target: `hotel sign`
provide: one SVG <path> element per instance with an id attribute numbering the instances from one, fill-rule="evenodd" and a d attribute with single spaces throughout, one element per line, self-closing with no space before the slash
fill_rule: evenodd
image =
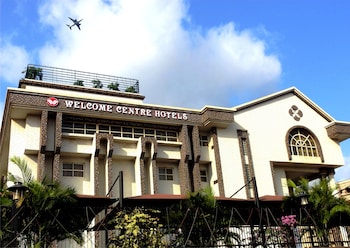
<path id="1" fill-rule="evenodd" d="M 126 115 L 143 116 L 148 117 L 169 119 L 178 120 L 188 120 L 188 114 L 180 112 L 172 111 L 168 111 L 157 109 L 144 108 L 138 107 L 119 105 L 114 105 L 102 103 L 90 102 L 81 101 L 73 100 L 64 100 L 64 107 L 74 109 L 95 111 L 102 112 L 116 113 Z M 56 98 L 52 97 L 47 99 L 47 102 L 49 106 L 53 107 L 57 106 L 59 102 Z"/>

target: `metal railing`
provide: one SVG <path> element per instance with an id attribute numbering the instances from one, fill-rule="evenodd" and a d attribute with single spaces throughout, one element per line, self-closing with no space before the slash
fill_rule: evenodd
<path id="1" fill-rule="evenodd" d="M 114 90 L 135 93 L 139 93 L 139 81 L 135 79 L 113 76 L 95 73 L 74 70 L 38 65 L 32 64 L 28 64 L 26 70 L 22 72 L 25 73 L 24 78 L 29 79 L 41 80 L 41 81 L 61 84 L 70 85 L 75 85 L 84 87 L 105 89 L 110 90 Z"/>

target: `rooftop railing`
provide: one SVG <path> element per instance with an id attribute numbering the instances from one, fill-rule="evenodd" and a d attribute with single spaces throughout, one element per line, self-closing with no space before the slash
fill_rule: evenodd
<path id="1" fill-rule="evenodd" d="M 69 85 L 74 85 L 84 87 L 97 88 L 111 90 L 121 91 L 135 93 L 139 93 L 139 81 L 135 79 L 114 76 L 74 70 L 52 67 L 39 65 L 29 64 L 24 72 L 25 74 L 24 78 L 29 79 L 33 79 L 48 82 Z"/>

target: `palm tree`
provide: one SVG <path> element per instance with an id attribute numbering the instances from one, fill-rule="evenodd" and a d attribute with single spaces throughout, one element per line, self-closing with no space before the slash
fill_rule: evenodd
<path id="1" fill-rule="evenodd" d="M 310 185 L 310 183 L 307 179 L 303 178 L 296 183 L 291 180 L 288 180 L 288 186 L 293 189 L 292 195 L 286 198 L 284 204 L 291 206 L 296 206 L 298 200 L 298 196 L 302 193 L 306 193 L 308 196 L 308 205 L 307 207 L 309 216 L 307 217 L 312 217 L 312 224 L 314 224 L 317 229 L 317 236 L 323 240 L 324 245 L 328 245 L 329 241 L 328 236 L 330 228 L 340 225 L 338 221 L 340 216 L 350 218 L 350 205 L 345 199 L 336 197 L 334 193 L 333 193 L 335 189 L 331 188 L 329 179 L 323 178 L 316 184 Z"/>
<path id="2" fill-rule="evenodd" d="M 15 156 L 10 160 L 19 167 L 22 174 L 21 178 L 15 176 L 10 174 L 8 179 L 16 182 L 20 180 L 28 189 L 21 204 L 16 204 L 17 209 L 16 213 L 17 219 L 15 230 L 12 230 L 13 236 L 18 232 L 25 238 L 27 242 L 35 247 L 49 247 L 52 242 L 70 238 L 81 244 L 83 240 L 82 235 L 83 230 L 82 223 L 85 223 L 84 214 L 78 207 L 76 195 L 74 189 L 69 187 L 63 187 L 58 183 L 51 183 L 45 179 L 41 182 L 34 180 L 30 169 L 25 160 Z M 16 236 L 7 244 L 11 247 L 16 240 Z M 11 229 L 11 224 L 5 226 Z"/>
<path id="3" fill-rule="evenodd" d="M 17 182 L 19 181 L 23 181 L 24 184 L 28 184 L 29 182 L 33 181 L 33 177 L 31 169 L 28 166 L 26 161 L 25 160 L 18 156 L 14 156 L 10 158 L 10 161 L 16 165 L 20 169 L 22 177 L 20 177 L 16 176 L 9 172 L 9 181 Z"/>
<path id="4" fill-rule="evenodd" d="M 48 246 L 53 242 L 70 238 L 74 240 L 79 244 L 83 241 L 82 236 L 81 226 L 79 222 L 81 221 L 80 217 L 75 215 L 75 208 L 77 208 L 77 200 L 74 188 L 66 188 L 61 186 L 57 183 L 51 184 L 44 180 L 43 182 L 33 181 L 27 184 L 28 190 L 27 198 L 24 203 L 25 207 L 25 214 L 35 221 L 31 224 L 30 231 L 26 233 L 26 237 L 31 239 L 31 240 L 35 245 Z"/>

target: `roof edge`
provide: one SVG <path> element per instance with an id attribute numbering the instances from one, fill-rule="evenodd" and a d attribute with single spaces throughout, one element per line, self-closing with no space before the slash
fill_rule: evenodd
<path id="1" fill-rule="evenodd" d="M 248 108 L 253 107 L 258 105 L 272 100 L 288 94 L 293 94 L 298 97 L 314 110 L 318 113 L 325 119 L 330 122 L 332 122 L 336 120 L 331 116 L 319 106 L 295 87 L 294 86 L 284 90 L 265 96 L 254 100 L 234 107 L 235 108 L 237 112 Z"/>

